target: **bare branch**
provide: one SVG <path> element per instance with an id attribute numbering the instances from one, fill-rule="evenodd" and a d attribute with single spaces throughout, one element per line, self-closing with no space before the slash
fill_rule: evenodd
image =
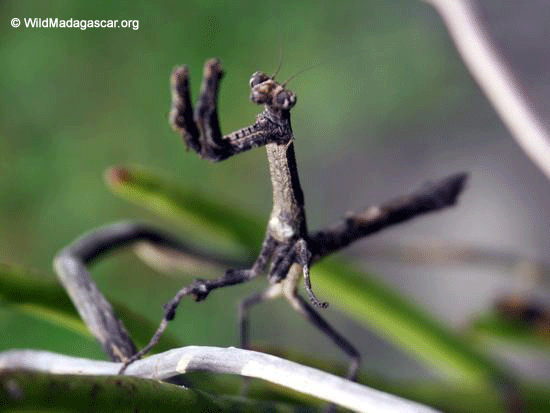
<path id="1" fill-rule="evenodd" d="M 115 314 L 112 307 L 97 287 L 90 275 L 87 266 L 102 255 L 128 245 L 145 242 L 149 243 L 159 253 L 177 252 L 181 256 L 192 256 L 196 260 L 223 265 L 233 262 L 215 255 L 200 251 L 182 243 L 173 237 L 149 226 L 133 222 L 119 222 L 94 230 L 78 239 L 59 253 L 54 260 L 54 265 L 58 276 L 71 298 L 81 317 L 91 331 L 101 344 L 105 352 L 115 361 L 127 360 L 136 353 L 136 349 L 125 327 Z"/>
<path id="2" fill-rule="evenodd" d="M 423 0 L 435 8 L 443 20 L 466 66 L 516 141 L 531 160 L 550 180 L 550 141 L 549 134 L 536 114 L 536 110 L 527 100 L 512 72 L 505 64 L 499 56 L 480 20 L 477 16 L 471 1 L 467 0 Z"/>
<path id="3" fill-rule="evenodd" d="M 177 375 L 195 371 L 204 371 L 238 375 L 262 379 L 339 405 L 358 412 L 431 413 L 437 412 L 433 408 L 373 389 L 324 372 L 270 355 L 252 351 L 233 348 L 202 347 L 190 346 L 164 352 L 133 363 L 127 369 L 127 374 L 138 377 L 163 380 Z M 61 355 L 44 351 L 24 350 L 12 350 L 0 354 L 0 370 L 19 369 L 56 374 L 107 375 L 116 375 L 122 363 L 91 360 Z"/>
<path id="4" fill-rule="evenodd" d="M 464 187 L 467 177 L 465 173 L 450 176 L 439 182 L 428 185 L 414 193 L 379 206 L 372 206 L 362 211 L 350 214 L 343 220 L 311 235 L 308 244 L 312 253 L 313 261 L 317 261 L 324 256 L 343 248 L 358 239 L 379 231 L 390 226 L 413 218 L 419 215 L 431 212 L 454 205 Z"/>

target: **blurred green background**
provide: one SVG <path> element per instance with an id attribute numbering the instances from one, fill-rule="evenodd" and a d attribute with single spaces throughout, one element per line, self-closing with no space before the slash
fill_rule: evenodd
<path id="1" fill-rule="evenodd" d="M 422 236 L 514 249 L 521 244 L 520 253 L 547 256 L 546 236 L 525 234 L 533 243 L 523 242 L 512 228 L 503 236 L 499 213 L 529 219 L 536 204 L 528 204 L 517 189 L 523 185 L 515 170 L 525 171 L 538 186 L 547 184 L 516 148 L 463 67 L 436 13 L 421 2 L 409 0 L 309 2 L 204 1 L 196 2 L 59 2 L 6 1 L 0 2 L 0 262 L 20 264 L 50 275 L 53 255 L 86 230 L 121 219 L 142 219 L 177 233 L 178 229 L 112 195 L 104 184 L 103 173 L 112 165 L 143 165 L 259 217 L 267 217 L 272 203 L 264 150 L 255 150 L 218 164 L 210 164 L 185 149 L 166 121 L 170 102 L 168 79 L 173 66 L 186 63 L 190 67 L 193 96 L 197 97 L 204 60 L 217 55 L 227 71 L 220 90 L 219 113 L 224 134 L 251 123 L 260 109 L 248 101 L 248 79 L 256 69 L 273 73 L 283 55 L 279 79 L 286 78 L 311 65 L 319 65 L 298 76 L 289 85 L 299 97 L 292 116 L 297 155 L 306 198 L 310 228 L 320 228 L 351 210 L 398 195 L 425 180 L 461 170 L 480 172 L 458 209 L 433 216 L 433 224 L 415 223 L 401 233 L 394 228 L 386 241 L 411 241 Z M 154 272 L 128 252 L 96 264 L 93 273 L 102 290 L 153 320 L 161 319 L 161 306 L 193 273 L 176 280 Z M 239 298 L 263 287 L 263 282 L 221 291 L 199 304 L 185 301 L 170 331 L 190 344 L 227 346 L 238 344 L 236 306 Z M 313 343 L 332 360 L 345 358 L 281 301 L 253 310 L 252 341 L 307 350 Z M 54 332 L 41 322 L 1 309 L 0 314 L 0 350 L 16 347 L 42 348 L 86 356 L 103 357 L 97 345 L 64 331 Z M 359 327 L 331 311 L 326 316 L 354 338 L 365 355 L 363 369 L 384 374 L 429 374 L 404 355 L 396 355 Z M 26 28 L 23 19 L 32 18 L 139 20 L 139 29 Z M 418 279 L 416 301 L 436 313 L 444 300 L 460 308 L 462 296 L 444 296 L 432 304 L 423 301 L 426 282 Z M 513 153 L 512 158 L 486 157 L 496 147 Z M 15 16 L 23 21 L 16 29 L 9 23 Z M 486 193 L 497 185 L 496 200 Z M 394 279 L 408 277 L 401 269 Z M 425 294 L 438 297 L 435 290 Z"/>

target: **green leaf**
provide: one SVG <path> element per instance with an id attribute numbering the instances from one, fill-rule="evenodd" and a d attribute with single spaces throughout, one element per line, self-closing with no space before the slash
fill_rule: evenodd
<path id="1" fill-rule="evenodd" d="M 63 327 L 91 339 L 93 338 L 80 318 L 68 296 L 61 285 L 52 277 L 40 274 L 15 266 L 0 263 L 0 303 L 32 316 Z M 124 306 L 109 299 L 118 315 L 122 318 L 132 336 L 139 346 L 146 344 L 155 331 L 157 326 Z M 182 343 L 169 334 L 165 334 L 155 351 L 161 351 L 182 345 Z"/>
<path id="2" fill-rule="evenodd" d="M 81 412 L 85 411 L 117 413 L 152 412 L 237 412 L 287 412 L 298 411 L 288 406 L 265 402 L 257 402 L 240 398 L 233 398 L 212 396 L 202 392 L 159 381 L 126 376 L 96 376 L 58 375 L 17 371 L 5 371 L 0 373 L 0 411 L 21 412 L 25 411 L 42 412 Z"/>
<path id="3" fill-rule="evenodd" d="M 196 239 L 204 243 L 236 253 L 249 255 L 251 251 L 257 251 L 261 244 L 265 226 L 260 220 L 252 218 L 247 214 L 230 207 L 219 200 L 209 198 L 196 189 L 186 188 L 155 173 L 139 167 L 116 167 L 106 172 L 106 181 L 110 189 L 117 195 L 137 205 L 142 206 L 179 225 L 188 237 Z"/>
<path id="4" fill-rule="evenodd" d="M 505 373 L 484 355 L 436 321 L 430 316 L 373 277 L 365 274 L 336 259 L 328 259 L 313 267 L 312 274 L 314 285 L 320 292 L 334 307 L 366 326 L 441 373 L 450 381 L 466 383 L 473 386 L 490 386 L 493 380 L 505 377 Z"/>

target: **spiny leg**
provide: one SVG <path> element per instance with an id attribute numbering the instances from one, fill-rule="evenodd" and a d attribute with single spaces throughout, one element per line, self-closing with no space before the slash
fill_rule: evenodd
<path id="1" fill-rule="evenodd" d="M 259 117 L 255 123 L 225 136 L 221 133 L 217 111 L 217 100 L 219 84 L 223 76 L 223 72 L 219 59 L 211 59 L 205 63 L 201 91 L 198 103 L 194 113 L 192 106 L 189 85 L 189 75 L 187 66 L 176 67 L 171 76 L 172 106 L 170 114 L 170 122 L 174 130 L 180 133 L 187 147 L 193 149 L 203 158 L 213 161 L 220 161 L 241 152 L 273 142 L 277 142 L 281 140 L 284 134 L 271 122 L 265 117 Z"/>
<path id="2" fill-rule="evenodd" d="M 276 247 L 273 253 L 273 256 L 270 268 L 268 274 L 268 280 L 271 285 L 279 283 L 282 280 L 287 277 L 288 272 L 291 266 L 295 261 L 295 248 L 293 244 L 284 243 L 286 244 L 281 244 Z"/>
<path id="3" fill-rule="evenodd" d="M 189 87 L 189 76 L 187 66 L 181 66 L 174 70 L 171 77 L 171 85 L 172 105 L 169 120 L 174 130 L 178 131 L 182 135 L 185 145 L 200 154 L 201 147 L 200 138 L 200 133 L 193 119 L 193 112 Z"/>
<path id="4" fill-rule="evenodd" d="M 190 295 L 194 296 L 196 301 L 204 300 L 211 291 L 215 289 L 247 282 L 261 273 L 250 269 L 247 270 L 227 270 L 223 276 L 213 280 L 208 280 L 198 279 L 189 285 L 179 290 L 173 299 L 164 305 L 164 316 L 158 328 L 147 345 L 125 362 L 119 373 L 122 374 L 129 364 L 139 359 L 157 345 L 168 324 L 175 316 L 175 312 L 183 297 Z"/>
<path id="5" fill-rule="evenodd" d="M 287 269 L 287 273 L 284 279 L 277 283 L 270 286 L 264 291 L 255 294 L 247 298 L 241 302 L 239 314 L 241 330 L 241 344 L 242 348 L 248 348 L 249 344 L 248 323 L 249 311 L 250 307 L 263 301 L 275 298 L 283 294 L 291 306 L 325 334 L 347 355 L 351 358 L 351 363 L 348 371 L 347 378 L 351 380 L 356 379 L 360 361 L 360 354 L 350 342 L 333 328 L 304 298 L 297 293 L 296 287 L 300 274 L 304 270 L 302 264 L 295 262 Z M 301 242 L 299 249 L 305 245 Z M 291 248 L 295 252 L 296 248 Z"/>
<path id="6" fill-rule="evenodd" d="M 199 102 L 194 114 L 190 95 L 188 67 L 184 66 L 179 67 L 174 70 L 171 77 L 172 105 L 170 116 L 170 122 L 174 129 L 180 133 L 186 145 L 194 150 L 203 157 L 209 158 L 217 158 L 225 145 L 222 140 L 217 113 L 217 99 L 219 83 L 223 76 L 220 62 L 216 59 L 211 59 L 205 63 Z"/>
<path id="7" fill-rule="evenodd" d="M 265 294 L 267 290 L 248 296 L 240 302 L 238 315 L 239 319 L 240 333 L 240 347 L 243 349 L 250 349 L 249 320 L 249 313 L 251 307 L 271 297 Z M 251 378 L 243 376 L 240 394 L 243 396 L 247 395 L 249 385 Z"/>
<path id="8" fill-rule="evenodd" d="M 347 378 L 354 381 L 356 380 L 358 370 L 360 361 L 360 354 L 350 342 L 333 328 L 307 301 L 297 293 L 296 289 L 292 289 L 292 294 L 285 294 L 287 300 L 291 303 L 292 307 L 306 317 L 306 319 L 312 323 L 331 339 L 338 347 L 352 359 L 348 370 Z M 311 259 L 311 254 L 304 239 L 299 239 L 296 244 L 296 251 L 298 262 L 302 267 L 306 292 L 312 304 L 320 308 L 326 309 L 329 303 L 320 301 L 315 295 L 312 290 L 309 270 Z"/>
<path id="9" fill-rule="evenodd" d="M 309 269 L 311 258 L 311 254 L 308 249 L 305 239 L 300 239 L 292 244 L 282 244 L 274 251 L 272 264 L 268 275 L 268 279 L 271 284 L 276 284 L 286 278 L 292 265 L 296 263 L 302 265 L 305 287 L 308 297 L 315 306 L 323 309 L 328 308 L 328 303 L 320 301 L 315 295 L 312 290 Z"/>
<path id="10" fill-rule="evenodd" d="M 194 113 L 194 120 L 203 138 L 203 147 L 214 154 L 223 150 L 226 144 L 222 139 L 217 110 L 217 103 L 219 84 L 224 74 L 220 63 L 218 59 L 211 59 L 204 64 L 203 78 L 199 100 Z"/>
<path id="11" fill-rule="evenodd" d="M 119 373 L 122 374 L 126 370 L 127 366 L 140 358 L 151 350 L 157 344 L 168 325 L 169 321 L 173 320 L 177 308 L 184 296 L 192 295 L 196 301 L 201 301 L 205 299 L 212 290 L 238 284 L 244 283 L 258 276 L 265 270 L 267 263 L 278 243 L 273 237 L 267 235 L 262 246 L 262 248 L 253 266 L 249 269 L 228 269 L 223 276 L 209 280 L 198 279 L 178 291 L 174 298 L 164 305 L 164 316 L 159 326 L 148 344 L 125 362 Z"/>
<path id="12" fill-rule="evenodd" d="M 350 342 L 333 328 L 308 302 L 295 291 L 293 294 L 285 294 L 285 296 L 295 310 L 302 314 L 305 318 L 319 329 L 331 339 L 344 353 L 350 357 L 351 361 L 350 365 L 348 369 L 347 378 L 354 381 L 356 380 L 360 361 L 360 354 Z"/>
<path id="13" fill-rule="evenodd" d="M 263 291 L 249 296 L 242 300 L 239 306 L 239 315 L 240 337 L 240 347 L 244 349 L 250 349 L 249 323 L 249 312 L 251 307 L 267 299 Z"/>
<path id="14" fill-rule="evenodd" d="M 328 308 L 329 303 L 320 301 L 313 292 L 311 284 L 310 274 L 309 270 L 312 256 L 310 252 L 304 239 L 301 239 L 296 242 L 295 248 L 296 250 L 296 255 L 297 261 L 302 267 L 304 279 L 304 282 L 306 293 L 311 302 L 317 307 L 325 309 Z"/>

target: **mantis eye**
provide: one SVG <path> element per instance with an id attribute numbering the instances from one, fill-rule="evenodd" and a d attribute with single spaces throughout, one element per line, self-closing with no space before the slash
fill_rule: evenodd
<path id="1" fill-rule="evenodd" d="M 289 103 L 289 96 L 286 94 L 288 93 L 279 93 L 276 98 L 277 104 L 282 107 L 287 106 Z"/>
<path id="2" fill-rule="evenodd" d="M 282 109 L 289 109 L 294 106 L 296 102 L 296 98 L 294 94 L 291 92 L 284 91 L 279 93 L 278 93 L 275 98 L 275 105 Z"/>

